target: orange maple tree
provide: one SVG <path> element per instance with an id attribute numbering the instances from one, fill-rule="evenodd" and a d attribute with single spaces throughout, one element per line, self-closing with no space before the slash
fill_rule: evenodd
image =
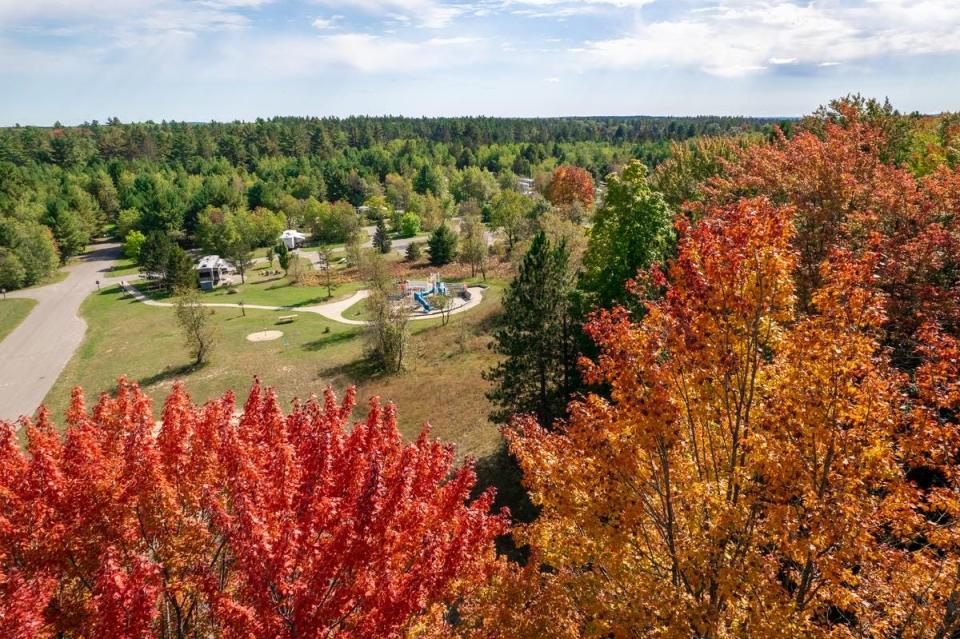
<path id="1" fill-rule="evenodd" d="M 583 168 L 563 165 L 556 168 L 546 190 L 545 196 L 554 206 L 572 206 L 576 201 L 588 208 L 592 205 L 594 198 L 594 184 L 591 174 Z"/>
<path id="2" fill-rule="evenodd" d="M 789 139 L 781 135 L 771 144 L 740 147 L 734 159 L 724 163 L 723 172 L 703 186 L 704 202 L 688 204 L 695 217 L 710 207 L 735 202 L 740 198 L 763 195 L 777 203 L 793 205 L 796 214 L 794 244 L 799 256 L 795 277 L 801 309 L 808 310 L 811 297 L 820 285 L 822 263 L 838 246 L 859 255 L 872 252 L 878 259 L 878 268 L 869 277 L 885 293 L 886 314 L 884 343 L 893 347 L 898 366 L 915 367 L 921 359 L 915 337 L 923 323 L 936 322 L 955 335 L 960 329 L 960 203 L 960 172 L 941 166 L 924 177 L 916 177 L 906 168 L 890 164 L 883 157 L 888 145 L 885 130 L 867 120 L 852 101 L 840 101 L 837 106 L 839 119 L 823 122 L 815 130 L 801 131 Z"/>
<path id="3" fill-rule="evenodd" d="M 662 287 L 663 298 L 647 302 L 647 314 L 637 323 L 622 309 L 600 313 L 587 327 L 602 351 L 597 362 L 585 365 L 591 382 L 609 387 L 609 398 L 591 395 L 570 405 L 570 420 L 551 432 L 529 419 L 518 420 L 509 436 L 540 518 L 519 533 L 532 547 L 531 563 L 515 574 L 505 570 L 472 621 L 478 636 L 537 637 L 554 621 L 555 637 L 949 637 L 960 631 L 960 553 L 957 544 L 958 482 L 951 464 L 958 454 L 956 425 L 947 415 L 958 407 L 956 341 L 932 325 L 923 341 L 933 353 L 916 375 L 920 388 L 911 393 L 883 345 L 889 300 L 873 282 L 884 267 L 879 253 L 832 248 L 820 263 L 816 284 L 801 303 L 797 283 L 803 276 L 797 209 L 754 197 L 704 211 L 696 224 L 681 222 L 679 252 L 665 273 L 654 270 L 641 288 Z M 933 487 L 919 486 L 914 475 L 922 463 Z M 550 602 L 545 608 L 527 606 L 530 601 Z"/>
<path id="4" fill-rule="evenodd" d="M 1 424 L 0 458 L 0 633 L 5 637 L 343 637 L 396 637 L 425 614 L 435 618 L 436 608 L 453 601 L 488 569 L 495 537 L 505 529 L 505 514 L 490 515 L 491 492 L 469 500 L 476 478 L 470 465 L 454 469 L 452 449 L 429 438 L 425 430 L 414 443 L 404 443 L 396 427 L 395 410 L 372 399 L 367 421 L 348 427 L 355 400 L 352 389 L 340 404 L 331 391 L 283 413 L 274 393 L 255 384 L 239 418 L 232 395 L 195 407 L 179 383 L 167 398 L 159 424 L 154 420 L 149 399 L 134 385 L 121 380 L 115 397 L 103 395 L 91 412 L 85 409 L 81 392 L 75 389 L 64 435 L 60 436 L 42 408 L 35 422 L 22 419 L 27 449 L 19 447 L 13 424 Z"/>

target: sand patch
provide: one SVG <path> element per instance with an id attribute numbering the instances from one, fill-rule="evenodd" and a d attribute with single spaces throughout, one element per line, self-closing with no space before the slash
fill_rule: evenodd
<path id="1" fill-rule="evenodd" d="M 262 342 L 275 340 L 280 338 L 283 336 L 283 332 L 278 330 L 265 330 L 249 334 L 246 338 L 248 341 L 255 342 Z"/>

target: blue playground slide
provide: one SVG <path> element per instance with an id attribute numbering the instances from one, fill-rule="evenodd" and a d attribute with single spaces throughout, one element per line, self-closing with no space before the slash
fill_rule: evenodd
<path id="1" fill-rule="evenodd" d="M 423 294 L 419 292 L 415 292 L 413 296 L 415 300 L 420 304 L 426 313 L 429 313 L 432 309 L 428 302 L 426 300 Z"/>

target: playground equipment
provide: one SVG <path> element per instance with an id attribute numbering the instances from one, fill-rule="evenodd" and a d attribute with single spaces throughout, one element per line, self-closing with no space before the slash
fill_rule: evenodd
<path id="1" fill-rule="evenodd" d="M 432 273 L 428 282 L 413 281 L 401 282 L 401 292 L 405 295 L 411 295 L 414 301 L 422 308 L 425 313 L 429 313 L 434 310 L 426 298 L 432 295 L 447 295 L 448 289 L 448 285 L 440 280 L 437 273 Z M 465 289 L 462 285 L 451 285 L 461 287 Z"/>
<path id="2" fill-rule="evenodd" d="M 423 293 L 419 292 L 414 292 L 413 297 L 416 302 L 423 308 L 424 312 L 428 313 L 433 309 L 430 305 L 426 300 Z"/>

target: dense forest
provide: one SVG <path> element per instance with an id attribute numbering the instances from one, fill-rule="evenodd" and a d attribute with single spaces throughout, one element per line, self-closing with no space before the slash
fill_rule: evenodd
<path id="1" fill-rule="evenodd" d="M 632 158 L 654 166 L 670 155 L 671 144 L 698 136 L 770 133 L 772 121 L 743 118 L 573 118 L 543 119 L 354 117 L 350 118 L 280 118 L 227 124 L 153 123 L 122 124 L 116 120 L 73 127 L 16 127 L 0 130 L 0 286 L 10 289 L 37 283 L 83 249 L 92 237 L 108 230 L 121 241 L 135 231 L 134 244 L 157 231 L 185 245 L 217 249 L 204 239 L 218 234 L 203 232 L 233 216 L 258 229 L 246 243 L 261 244 L 280 226 L 306 227 L 325 241 L 343 241 L 352 226 L 345 208 L 331 203 L 368 204 L 374 211 L 401 210 L 420 216 L 422 229 L 430 230 L 470 200 L 482 209 L 503 189 L 515 189 L 517 176 L 532 177 L 541 191 L 556 165 L 574 165 L 587 169 L 598 181 Z"/>

